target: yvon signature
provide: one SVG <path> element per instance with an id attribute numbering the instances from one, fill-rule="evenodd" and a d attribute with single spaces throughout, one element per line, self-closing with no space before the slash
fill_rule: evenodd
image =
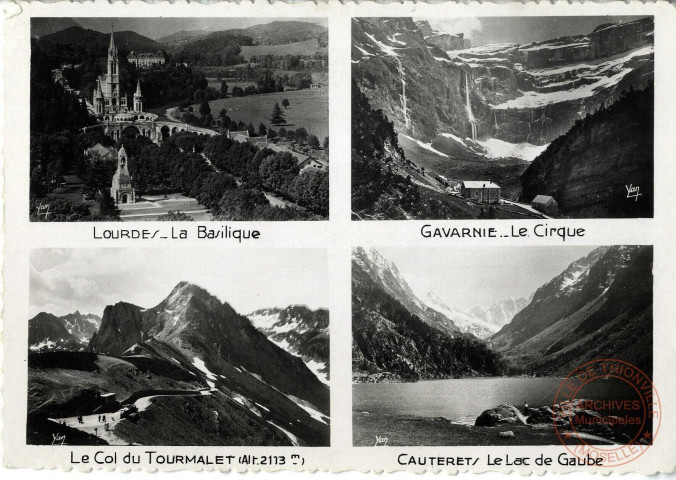
<path id="1" fill-rule="evenodd" d="M 374 446 L 387 446 L 388 440 L 388 438 L 377 435 L 376 436 L 376 440 Z"/>
<path id="2" fill-rule="evenodd" d="M 625 185 L 625 187 L 627 191 L 627 197 L 625 198 L 629 199 L 634 198 L 636 203 L 638 201 L 638 197 L 642 195 L 642 193 L 640 193 L 640 187 L 638 186 L 634 186 L 631 184 L 629 185 Z"/>

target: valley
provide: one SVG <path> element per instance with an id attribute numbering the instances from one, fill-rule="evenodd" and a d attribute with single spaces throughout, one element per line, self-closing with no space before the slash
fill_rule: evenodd
<path id="1" fill-rule="evenodd" d="M 408 281 L 421 282 L 411 276 L 411 264 L 404 276 L 394 263 L 374 249 L 353 250 L 353 412 L 355 445 L 372 445 L 375 431 L 390 438 L 397 445 L 492 445 L 499 432 L 510 430 L 517 435 L 509 444 L 558 444 L 546 408 L 551 408 L 561 379 L 581 364 L 599 358 L 612 358 L 630 363 L 652 376 L 652 246 L 605 246 L 587 250 L 586 254 L 567 264 L 560 260 L 562 270 L 526 297 L 515 297 L 469 308 L 456 308 L 431 290 L 424 299 L 415 294 Z M 485 411 L 519 408 L 524 402 L 529 405 L 524 412 L 534 417 L 517 428 L 510 419 L 496 425 L 501 429 L 484 429 L 478 418 Z M 497 260 L 492 269 L 507 269 L 509 273 L 492 274 L 486 271 L 486 261 L 477 248 L 477 256 L 484 267 L 457 267 L 465 276 L 480 272 L 487 283 L 495 286 L 501 274 L 513 281 L 525 272 L 513 271 Z M 628 394 L 615 382 L 602 382 L 584 393 L 592 398 L 622 398 Z M 587 429 L 586 433 L 611 442 L 624 442 L 625 430 Z M 418 251 L 420 270 L 430 261 L 440 268 L 454 263 L 443 263 L 429 252 Z M 437 287 L 440 292 L 462 288 L 460 278 L 449 271 L 445 285 Z M 584 415 L 609 415 L 584 411 Z M 565 420 L 561 420 L 560 428 L 566 428 Z"/>
<path id="2" fill-rule="evenodd" d="M 353 151 L 374 165 L 368 169 L 353 161 L 353 168 L 365 176 L 378 167 L 403 178 L 384 185 L 371 180 L 375 200 L 353 203 L 354 218 L 371 219 L 422 218 L 487 218 L 478 214 L 492 206 L 480 204 L 467 210 L 457 201 L 463 181 L 492 181 L 500 187 L 501 205 L 511 201 L 510 210 L 491 214 L 490 218 L 523 218 L 533 213 L 528 208 L 538 195 L 553 197 L 558 203 L 557 213 L 538 211 L 555 217 L 648 217 L 652 215 L 652 122 L 654 53 L 652 16 L 619 23 L 600 24 L 592 32 L 525 44 L 509 43 L 474 45 L 460 33 L 435 32 L 428 21 L 405 18 L 354 18 L 352 28 Z M 381 113 L 384 122 L 391 124 L 372 139 L 359 137 L 367 115 L 354 108 L 355 102 Z M 626 201 L 625 184 L 646 184 L 646 196 L 638 206 Z M 390 146 L 374 157 L 364 142 L 381 142 Z M 414 183 L 419 199 L 407 200 L 411 195 L 400 183 Z M 633 112 L 638 121 L 629 126 L 621 113 Z M 622 138 L 622 145 L 616 148 L 611 138 Z M 576 145 L 564 153 L 559 144 Z M 556 182 L 546 176 L 557 170 Z M 432 201 L 430 191 L 441 193 Z M 594 134 L 596 142 L 584 140 Z M 611 107 L 618 115 L 605 113 Z M 630 98 L 641 95 L 641 101 Z"/>

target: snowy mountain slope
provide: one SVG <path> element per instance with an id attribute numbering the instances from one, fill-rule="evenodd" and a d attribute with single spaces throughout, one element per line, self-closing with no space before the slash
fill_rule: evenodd
<path id="1" fill-rule="evenodd" d="M 499 328 L 498 326 L 487 322 L 480 317 L 471 315 L 456 308 L 450 306 L 440 298 L 433 292 L 428 292 L 426 299 L 427 304 L 432 308 L 437 310 L 453 321 L 456 326 L 464 333 L 469 333 L 480 339 L 487 339 L 497 332 Z"/>
<path id="2" fill-rule="evenodd" d="M 531 302 L 517 314 L 511 322 L 503 327 L 491 340 L 497 349 L 506 350 L 517 346 L 559 321 L 577 311 L 609 290 L 618 276 L 646 249 L 635 246 L 604 246 L 595 249 L 587 255 L 571 263 L 564 271 L 542 286 L 536 291 Z"/>
<path id="3" fill-rule="evenodd" d="M 303 305 L 293 305 L 283 309 L 279 308 L 260 309 L 246 315 L 254 326 L 277 345 L 293 355 L 301 357 L 309 369 L 324 383 L 328 383 L 329 373 L 329 317 L 328 310 L 320 309 L 314 311 Z"/>
<path id="4" fill-rule="evenodd" d="M 585 36 L 570 36 L 525 45 L 509 44 L 484 45 L 458 49 L 458 41 L 432 42 L 428 24 L 401 18 L 359 19 L 353 20 L 352 76 L 374 107 L 383 109 L 398 131 L 428 144 L 443 155 L 458 156 L 459 150 L 472 159 L 477 155 L 485 159 L 516 158 L 531 161 L 552 140 L 568 131 L 575 122 L 604 104 L 616 101 L 624 90 L 644 88 L 654 76 L 653 17 L 647 17 L 635 21 L 602 26 Z M 466 144 L 466 138 L 475 141 L 471 146 Z M 454 137 L 442 139 L 441 134 L 449 134 Z"/>
<path id="5" fill-rule="evenodd" d="M 67 350 L 76 351 L 85 349 L 94 333 L 98 330 L 101 320 L 98 316 L 91 314 L 84 315 L 78 311 L 59 317 L 48 313 L 42 312 L 29 320 L 29 347 L 31 351 L 46 351 Z"/>
<path id="6" fill-rule="evenodd" d="M 372 248 L 367 250 L 359 247 L 353 250 L 353 263 L 357 264 L 379 286 L 388 294 L 401 303 L 408 311 L 417 316 L 424 322 L 451 335 L 458 334 L 460 330 L 453 321 L 440 312 L 429 306 L 414 293 L 394 263 L 382 256 L 377 250 Z"/>
<path id="7" fill-rule="evenodd" d="M 302 359 L 277 346 L 251 324 L 250 320 L 236 312 L 229 304 L 222 302 L 205 290 L 189 282 L 181 282 L 156 307 L 145 309 L 123 302 L 106 307 L 100 328 L 89 344 L 89 351 L 147 362 L 158 358 L 187 370 L 201 378 L 211 394 L 228 403 L 229 407 L 244 408 L 261 421 L 289 434 L 292 444 L 309 445 L 328 445 L 329 390 L 306 365 Z"/>
<path id="8" fill-rule="evenodd" d="M 530 301 L 525 298 L 509 298 L 496 302 L 489 306 L 476 305 L 465 313 L 494 327 L 496 332 L 503 326 L 511 322 L 515 315 L 523 309 Z"/>
<path id="9" fill-rule="evenodd" d="M 650 372 L 652 364 L 652 246 L 614 246 L 598 249 L 572 264 L 560 275 L 537 291 L 531 304 L 518 314 L 512 323 L 504 327 L 492 340 L 493 345 L 500 349 L 510 363 L 524 370 L 545 374 L 562 374 L 589 360 L 596 358 L 616 358 L 631 362 Z"/>

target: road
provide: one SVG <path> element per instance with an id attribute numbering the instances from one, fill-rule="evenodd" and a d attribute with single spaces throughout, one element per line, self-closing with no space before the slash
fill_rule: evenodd
<path id="1" fill-rule="evenodd" d="M 77 417 L 51 418 L 49 420 L 59 424 L 65 424 L 65 425 L 96 436 L 104 440 L 111 445 L 128 445 L 129 443 L 118 437 L 114 433 L 115 426 L 123 420 L 120 416 L 121 410 L 110 413 L 86 415 L 82 416 L 83 422 L 79 422 Z M 212 395 L 208 388 L 204 390 L 196 390 L 191 393 L 182 392 L 175 394 L 152 395 L 140 398 L 134 402 L 139 412 L 145 411 L 151 404 L 151 400 L 156 397 L 173 396 L 193 396 Z M 105 414 L 106 422 L 99 421 Z M 105 425 L 108 425 L 108 430 L 106 431 Z"/>

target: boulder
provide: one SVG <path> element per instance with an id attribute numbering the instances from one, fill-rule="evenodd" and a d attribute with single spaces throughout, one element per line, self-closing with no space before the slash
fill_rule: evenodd
<path id="1" fill-rule="evenodd" d="M 488 427 L 496 426 L 496 425 L 504 423 L 517 423 L 519 422 L 525 425 L 527 424 L 525 416 L 515 407 L 509 404 L 504 404 L 497 407 L 482 412 L 475 422 L 475 426 Z"/>
<path id="2" fill-rule="evenodd" d="M 513 437 L 515 436 L 513 431 L 502 431 L 504 432 L 499 432 L 499 437 L 508 438 Z"/>

